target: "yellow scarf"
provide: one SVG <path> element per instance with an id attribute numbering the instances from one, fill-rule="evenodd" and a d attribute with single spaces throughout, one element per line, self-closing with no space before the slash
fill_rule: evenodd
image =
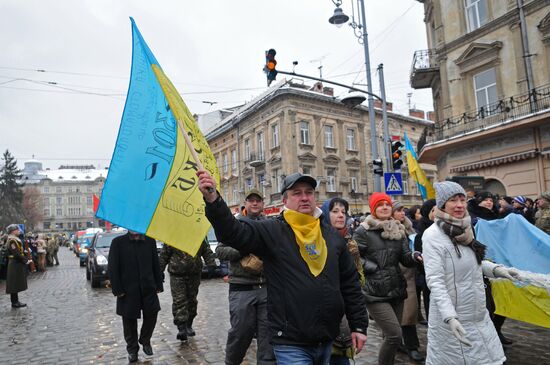
<path id="1" fill-rule="evenodd" d="M 295 235 L 301 256 L 306 263 L 311 273 L 316 277 L 322 272 L 325 266 L 327 257 L 327 248 L 325 240 L 322 235 L 320 224 L 320 219 L 310 215 L 301 213 L 293 210 L 288 209 L 283 212 L 285 220 L 291 227 Z"/>

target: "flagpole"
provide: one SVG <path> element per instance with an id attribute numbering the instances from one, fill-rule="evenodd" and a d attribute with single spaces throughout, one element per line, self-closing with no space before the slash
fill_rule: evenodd
<path id="1" fill-rule="evenodd" d="M 190 138 L 186 132 L 185 128 L 184 127 L 183 122 L 178 119 L 176 120 L 185 140 L 186 144 L 192 155 L 197 165 L 200 170 L 205 170 L 205 169 L 194 147 Z M 214 192 L 214 190 L 211 186 L 208 190 L 210 192 Z"/>

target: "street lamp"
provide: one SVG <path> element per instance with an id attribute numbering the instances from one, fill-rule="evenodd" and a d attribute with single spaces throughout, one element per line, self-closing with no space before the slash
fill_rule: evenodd
<path id="1" fill-rule="evenodd" d="M 368 42 L 368 36 L 366 26 L 366 21 L 364 4 L 364 0 L 356 0 L 357 4 L 360 9 L 360 17 L 357 23 L 354 18 L 350 24 L 354 31 L 354 33 L 361 44 L 362 42 L 364 49 L 365 65 L 368 88 L 368 110 L 370 123 L 372 158 L 374 160 L 379 158 L 377 143 L 376 128 L 375 120 L 374 103 L 371 74 L 370 69 L 370 62 Z M 332 0 L 336 7 L 333 16 L 329 18 L 329 23 L 340 26 L 348 21 L 349 17 L 345 15 L 340 7 L 342 0 Z M 380 176 L 374 174 L 374 191 L 379 192 L 381 191 L 381 185 Z"/>

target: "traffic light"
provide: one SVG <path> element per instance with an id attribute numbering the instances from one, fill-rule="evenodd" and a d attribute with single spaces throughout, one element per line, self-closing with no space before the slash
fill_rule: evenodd
<path id="1" fill-rule="evenodd" d="M 373 170 L 374 174 L 382 176 L 384 174 L 383 169 L 383 164 L 382 159 L 374 159 L 372 163 L 373 165 Z"/>
<path id="2" fill-rule="evenodd" d="M 403 163 L 402 156 L 402 152 L 400 148 L 404 146 L 403 145 L 400 141 L 392 141 L 391 144 L 391 153 L 393 169 L 396 170 L 400 170 Z"/>
<path id="3" fill-rule="evenodd" d="M 269 86 L 276 78 L 277 73 L 276 68 L 277 61 L 275 59 L 276 51 L 273 49 L 269 49 L 269 50 L 265 52 L 266 62 L 266 63 L 263 70 L 266 74 L 267 78 L 267 85 Z"/>

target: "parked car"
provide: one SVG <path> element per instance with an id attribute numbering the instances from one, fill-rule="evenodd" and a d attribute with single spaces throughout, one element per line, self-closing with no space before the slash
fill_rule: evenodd
<path id="1" fill-rule="evenodd" d="M 203 259 L 203 267 L 201 276 L 204 278 L 221 277 L 228 275 L 229 269 L 229 263 L 226 261 L 220 261 L 216 256 L 215 260 L 216 264 L 216 268 L 213 275 L 210 275 L 208 269 L 204 263 Z M 211 250 L 215 253 L 216 248 L 218 244 L 218 241 L 213 228 L 210 228 L 207 234 L 208 243 L 209 243 Z"/>
<path id="2" fill-rule="evenodd" d="M 84 235 L 79 239 L 78 255 L 80 263 L 80 266 L 85 266 L 86 264 L 88 254 L 89 250 L 88 249 L 90 246 L 95 235 L 96 234 L 92 234 L 88 233 Z"/>
<path id="3" fill-rule="evenodd" d="M 116 237 L 126 234 L 126 231 L 116 231 L 103 233 L 105 232 L 96 233 L 91 244 L 88 248 L 88 252 L 86 268 L 86 278 L 91 281 L 92 288 L 96 288 L 100 286 L 101 282 L 108 279 L 107 268 L 108 260 L 108 256 L 112 240 Z"/>

